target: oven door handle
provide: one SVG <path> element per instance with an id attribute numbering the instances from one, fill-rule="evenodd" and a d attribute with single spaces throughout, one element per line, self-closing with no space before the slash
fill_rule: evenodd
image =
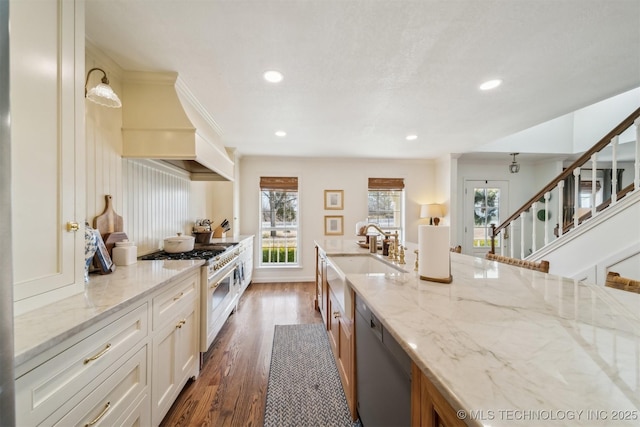
<path id="1" fill-rule="evenodd" d="M 229 275 L 233 274 L 235 269 L 233 268 L 232 268 L 221 278 L 214 283 L 210 286 L 210 289 L 214 289 L 218 287 L 220 283 L 222 283 Z"/>

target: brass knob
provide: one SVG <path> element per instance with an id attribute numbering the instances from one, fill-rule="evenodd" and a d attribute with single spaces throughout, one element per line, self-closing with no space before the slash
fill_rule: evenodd
<path id="1" fill-rule="evenodd" d="M 333 317 L 336 318 L 340 317 L 340 312 L 338 311 L 334 311 L 333 313 Z"/>
<path id="2" fill-rule="evenodd" d="M 77 222 L 73 221 L 69 221 L 68 223 L 67 221 L 66 227 L 68 232 L 74 232 L 79 230 L 79 225 Z"/>

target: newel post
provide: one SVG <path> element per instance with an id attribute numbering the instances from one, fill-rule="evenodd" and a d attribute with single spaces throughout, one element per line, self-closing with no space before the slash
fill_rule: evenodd
<path id="1" fill-rule="evenodd" d="M 491 253 L 494 254 L 495 254 L 495 238 L 496 234 L 495 229 L 495 224 L 491 224 L 492 233 L 491 242 Z"/>

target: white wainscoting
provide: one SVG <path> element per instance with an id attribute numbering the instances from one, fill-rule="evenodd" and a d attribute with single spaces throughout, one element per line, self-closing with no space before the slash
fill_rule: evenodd
<path id="1" fill-rule="evenodd" d="M 138 248 L 138 255 L 143 255 L 154 251 L 162 247 L 164 238 L 180 232 L 184 234 L 190 234 L 192 225 L 189 221 L 190 211 L 191 183 L 187 174 L 162 162 L 144 160 L 122 159 L 122 165 L 124 192 L 123 218 L 125 230 L 130 240 L 133 240 Z"/>

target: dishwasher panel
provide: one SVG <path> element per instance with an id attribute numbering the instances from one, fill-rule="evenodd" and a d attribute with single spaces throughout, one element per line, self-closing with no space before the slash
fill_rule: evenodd
<path id="1" fill-rule="evenodd" d="M 356 295 L 356 341 L 357 391 L 358 399 L 357 406 L 360 419 L 364 427 L 385 426 L 409 426 L 411 419 L 411 360 L 396 341 L 364 303 L 360 297 Z"/>

